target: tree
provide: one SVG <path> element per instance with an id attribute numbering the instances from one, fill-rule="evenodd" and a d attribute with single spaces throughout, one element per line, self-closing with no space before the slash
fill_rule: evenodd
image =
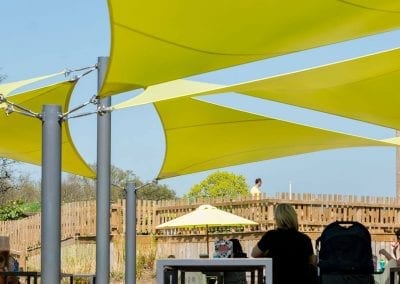
<path id="1" fill-rule="evenodd" d="M 242 175 L 237 175 L 229 172 L 223 171 L 218 171 L 210 175 L 198 184 L 195 185 L 191 188 L 186 197 L 191 198 L 218 197 L 228 197 L 233 198 L 242 195 L 248 195 L 249 193 L 248 185 L 244 176 Z"/>
<path id="2" fill-rule="evenodd" d="M 111 187 L 111 199 L 112 201 L 116 201 L 118 199 L 124 199 L 126 198 L 126 194 L 124 189 L 128 181 L 138 182 L 140 181 L 138 177 L 130 170 L 124 170 L 113 165 L 111 167 L 111 175 L 110 177 L 112 186 Z"/>
<path id="3" fill-rule="evenodd" d="M 69 174 L 62 180 L 61 191 L 62 202 L 69 202 L 89 200 L 95 199 L 95 185 L 93 180 L 83 177 L 71 174 Z"/>
<path id="4" fill-rule="evenodd" d="M 63 179 L 62 186 L 62 202 L 68 202 L 95 199 L 96 193 L 96 181 L 91 179 L 69 174 Z M 125 187 L 127 182 L 133 182 L 137 186 L 143 185 L 143 182 L 130 170 L 124 170 L 113 165 L 111 167 L 110 179 L 111 181 L 111 189 L 110 198 L 112 202 L 114 202 L 119 199 L 126 199 Z M 165 185 L 156 185 L 151 184 L 138 190 L 137 195 L 138 199 L 155 200 L 172 199 L 176 198 L 176 193 Z M 96 170 L 96 165 L 91 165 L 92 169 Z"/>
<path id="5" fill-rule="evenodd" d="M 29 174 L 25 173 L 21 173 L 14 178 L 14 185 L 12 189 L 7 192 L 6 198 L 6 202 L 16 201 L 17 200 L 22 202 L 25 204 L 32 203 L 36 203 L 40 202 L 41 198 L 40 191 L 40 186 L 39 182 L 34 180 Z"/>
<path id="6" fill-rule="evenodd" d="M 0 82 L 4 80 L 7 76 L 4 74 L 0 74 Z"/>
<path id="7" fill-rule="evenodd" d="M 147 200 L 162 200 L 175 199 L 176 197 L 176 192 L 172 190 L 166 185 L 151 184 L 151 185 L 146 186 L 137 191 L 137 197 L 138 199 Z"/>
<path id="8" fill-rule="evenodd" d="M 4 158 L 0 158 L 0 201 L 2 205 L 5 202 L 7 193 L 8 192 L 15 187 L 15 182 L 13 173 L 13 169 L 9 166 L 15 163 L 15 161 Z"/>
<path id="9" fill-rule="evenodd" d="M 125 188 L 127 182 L 129 181 L 134 183 L 136 187 L 140 186 L 145 183 L 130 170 L 123 170 L 117 167 L 113 166 L 111 168 L 111 181 L 114 186 L 112 190 L 111 196 L 111 200 L 122 199 L 126 198 L 126 194 L 123 188 Z M 152 184 L 144 187 L 137 191 L 137 198 L 144 200 L 159 200 L 172 199 L 176 198 L 176 193 L 165 185 Z"/>
<path id="10" fill-rule="evenodd" d="M 1 157 L 0 160 L 0 203 L 2 204 L 5 202 L 6 194 L 9 190 L 13 188 L 13 182 L 12 169 L 10 169 L 9 165 L 14 163 L 16 162 L 3 157 Z M 6 78 L 5 74 L 0 74 L 0 82 Z"/>
<path id="11" fill-rule="evenodd" d="M 70 202 L 95 199 L 96 195 L 96 180 L 88 178 L 82 177 L 75 175 L 69 174 L 62 180 L 62 202 Z M 113 203 L 118 199 L 122 199 L 125 198 L 125 193 L 123 189 L 127 181 L 138 179 L 131 170 L 124 170 L 117 167 L 111 164 L 110 175 L 111 189 L 110 198 Z M 96 172 L 96 165 L 94 164 L 89 166 Z"/>

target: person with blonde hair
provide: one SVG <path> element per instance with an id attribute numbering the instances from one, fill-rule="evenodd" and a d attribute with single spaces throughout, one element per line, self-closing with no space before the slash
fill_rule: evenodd
<path id="1" fill-rule="evenodd" d="M 312 246 L 311 239 L 306 235 L 298 231 L 298 220 L 296 212 L 292 206 L 288 204 L 279 204 L 275 210 L 275 219 L 277 228 L 266 232 L 261 239 L 253 249 L 251 255 L 256 258 L 261 257 L 269 257 L 273 259 L 273 283 L 279 284 L 296 283 L 303 283 L 307 284 L 316 283 L 317 279 L 316 261 Z"/>

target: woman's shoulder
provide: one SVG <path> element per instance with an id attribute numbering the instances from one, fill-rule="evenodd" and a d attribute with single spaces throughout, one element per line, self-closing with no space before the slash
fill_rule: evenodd
<path id="1" fill-rule="evenodd" d="M 281 233 L 279 231 L 281 230 L 275 229 L 271 229 L 273 230 L 269 230 L 264 233 L 264 235 L 276 235 Z"/>
<path id="2" fill-rule="evenodd" d="M 277 229 L 272 229 L 267 231 L 263 234 L 262 239 L 266 239 L 270 240 L 269 239 L 278 237 L 278 239 L 280 234 Z"/>
<path id="3" fill-rule="evenodd" d="M 298 231 L 298 238 L 302 240 L 302 241 L 307 243 L 308 242 L 312 243 L 311 242 L 311 238 L 306 234 L 302 232 Z"/>
<path id="4" fill-rule="evenodd" d="M 310 238 L 306 233 L 298 231 L 299 235 L 300 235 L 305 238 Z"/>
<path id="5" fill-rule="evenodd" d="M 274 231 L 272 234 L 283 235 L 291 236 L 303 239 L 310 239 L 310 237 L 304 233 L 299 231 L 295 229 L 279 229 L 275 230 L 271 230 Z"/>

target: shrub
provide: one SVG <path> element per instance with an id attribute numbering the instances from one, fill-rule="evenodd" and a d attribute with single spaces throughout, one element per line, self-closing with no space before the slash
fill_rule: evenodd
<path id="1" fill-rule="evenodd" d="M 9 203 L 8 203 L 0 207 L 0 221 L 15 220 L 21 219 L 21 218 L 25 217 L 25 216 L 22 209 L 22 204 L 24 204 L 20 201 L 14 201 Z"/>

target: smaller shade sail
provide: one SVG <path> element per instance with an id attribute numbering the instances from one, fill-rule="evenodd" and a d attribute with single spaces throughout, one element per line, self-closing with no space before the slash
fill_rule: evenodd
<path id="1" fill-rule="evenodd" d="M 380 140 L 388 143 L 398 144 L 396 145 L 400 146 L 400 137 L 393 137 L 391 138 Z"/>
<path id="2" fill-rule="evenodd" d="M 6 116 L 5 112 L 0 111 L 0 130 L 2 134 L 0 142 L 0 156 L 11 159 L 37 165 L 41 165 L 42 145 L 42 124 L 39 119 L 15 113 Z M 67 110 L 70 97 L 76 82 L 65 81 L 57 84 L 47 86 L 8 97 L 8 101 L 22 106 L 34 112 L 41 113 L 43 105 L 50 104 L 61 105 L 63 112 Z M 62 170 L 70 173 L 93 178 L 95 175 L 91 168 L 88 166 L 79 154 L 72 141 L 68 127 L 67 120 L 62 126 Z"/>
<path id="3" fill-rule="evenodd" d="M 0 84 L 0 94 L 7 96 L 12 92 L 24 86 L 34 83 L 53 77 L 63 74 L 65 73 L 63 72 L 59 72 L 52 74 L 48 75 L 29 79 L 13 82 L 10 83 Z"/>
<path id="4" fill-rule="evenodd" d="M 232 109 L 190 98 L 181 98 L 154 103 L 159 115 L 165 132 L 166 146 L 166 154 L 161 170 L 157 178 L 161 179 L 219 168 L 318 151 L 341 148 L 352 147 L 379 146 L 396 146 L 396 144 L 312 127 L 245 112 Z"/>
<path id="5" fill-rule="evenodd" d="M 395 49 L 337 63 L 282 75 L 231 86 L 217 90 L 220 92 L 235 92 L 288 104 L 354 119 L 395 129 L 400 129 L 400 97 L 399 93 L 400 87 L 400 48 Z"/>
<path id="6" fill-rule="evenodd" d="M 122 0 L 116 1 L 108 0 L 111 30 L 111 51 L 109 65 L 100 93 L 102 97 L 206 72 L 240 64 L 370 35 L 392 30 L 400 27 L 400 2 L 391 0 L 369 1 L 352 0 L 348 1 L 327 0 L 323 1 L 318 0 L 300 1 L 296 0 L 274 1 L 257 0 L 217 1 L 212 0 L 194 1 L 171 0 L 167 1 L 140 1 Z"/>
<path id="7" fill-rule="evenodd" d="M 216 91 L 221 89 L 226 86 L 214 84 L 181 79 L 155 85 L 147 87 L 143 92 L 136 96 L 113 106 L 112 105 L 112 109 L 115 110 L 127 108 L 146 104 L 160 101 L 173 99 L 181 97 L 190 96 L 194 96 L 200 94 L 207 93 L 211 91 Z"/>

